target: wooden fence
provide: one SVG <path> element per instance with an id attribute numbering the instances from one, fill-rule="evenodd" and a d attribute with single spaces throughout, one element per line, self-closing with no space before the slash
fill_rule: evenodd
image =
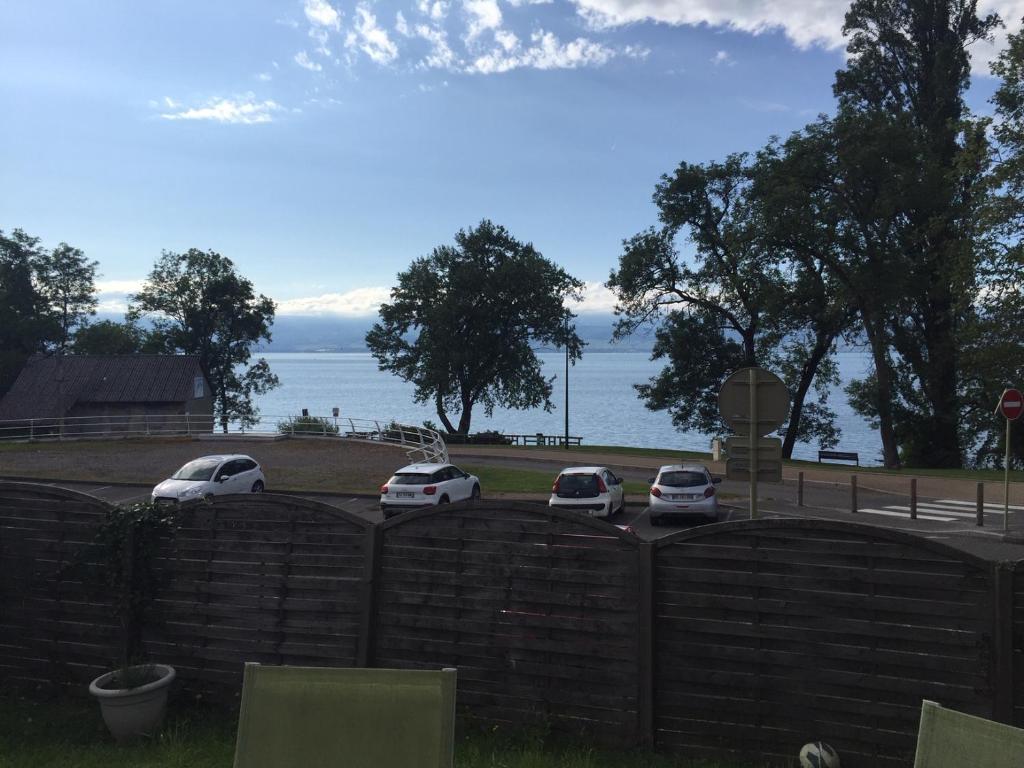
<path id="1" fill-rule="evenodd" d="M 268 494 L 225 498 L 181 509 L 181 528 L 162 548 L 157 564 L 166 584 L 145 642 L 154 658 L 174 664 L 186 688 L 227 699 L 237 695 L 244 660 L 281 664 L 459 668 L 458 704 L 464 716 L 513 726 L 533 722 L 623 745 L 643 744 L 690 755 L 792 757 L 806 740 L 825 739 L 839 748 L 845 766 L 899 766 L 911 763 L 921 698 L 931 698 L 962 711 L 1024 724 L 1024 569 L 984 561 L 940 543 L 865 525 L 798 519 L 732 523 L 687 530 L 650 544 L 598 520 L 530 504 L 486 502 L 416 511 L 375 526 L 345 511 L 302 499 Z M 116 650 L 112 595 L 100 595 L 66 571 L 111 508 L 87 495 L 42 486 L 0 482 L 0 683 L 82 683 L 109 666 Z"/>

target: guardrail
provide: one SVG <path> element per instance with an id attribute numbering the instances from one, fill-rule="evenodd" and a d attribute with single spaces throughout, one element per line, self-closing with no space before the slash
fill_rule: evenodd
<path id="1" fill-rule="evenodd" d="M 289 436 L 295 438 L 342 439 L 391 444 L 403 447 L 411 460 L 429 463 L 446 463 L 449 459 L 445 442 L 438 432 L 425 427 L 402 424 L 395 421 L 349 417 L 309 417 L 261 415 L 253 426 L 230 421 L 224 426 L 212 414 L 175 414 L 139 413 L 133 414 L 28 419 L 0 421 L 0 441 L 53 441 L 112 438 L 217 435 Z"/>

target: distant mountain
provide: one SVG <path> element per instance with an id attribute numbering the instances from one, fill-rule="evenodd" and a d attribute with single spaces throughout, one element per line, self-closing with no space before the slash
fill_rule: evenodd
<path id="1" fill-rule="evenodd" d="M 336 316 L 292 316 L 277 316 L 272 329 L 272 342 L 261 346 L 261 351 L 272 352 L 366 352 L 365 335 L 375 321 L 374 317 L 355 318 Z M 648 352 L 653 344 L 653 331 L 638 332 L 631 338 L 619 343 L 612 343 L 611 339 L 615 318 L 611 315 L 588 314 L 577 317 L 577 332 L 587 343 L 586 352 Z"/>

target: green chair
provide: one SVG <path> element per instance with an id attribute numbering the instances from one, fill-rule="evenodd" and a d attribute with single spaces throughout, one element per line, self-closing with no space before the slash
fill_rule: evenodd
<path id="1" fill-rule="evenodd" d="M 234 768 L 451 768 L 453 764 L 456 669 L 436 671 L 265 666 L 248 662 L 245 667 Z"/>
<path id="2" fill-rule="evenodd" d="M 1024 730 L 997 722 L 947 709 L 932 701 L 923 700 L 922 710 L 914 768 L 1014 768 L 1024 765 Z"/>

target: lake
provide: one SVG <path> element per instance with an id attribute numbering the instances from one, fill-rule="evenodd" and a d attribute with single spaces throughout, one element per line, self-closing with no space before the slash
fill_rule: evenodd
<path id="1" fill-rule="evenodd" d="M 327 415 L 337 406 L 343 416 L 396 421 L 418 425 L 427 420 L 440 422 L 431 406 L 413 403 L 413 386 L 388 373 L 378 371 L 375 359 L 368 353 L 264 353 L 281 386 L 256 400 L 263 418 L 294 416 L 306 407 L 312 415 Z M 615 445 L 709 451 L 710 436 L 676 431 L 667 412 L 646 410 L 632 386 L 654 377 L 663 366 L 642 352 L 588 353 L 569 370 L 569 434 L 582 436 L 584 445 Z M 559 352 L 539 353 L 547 376 L 556 375 L 553 412 L 498 410 L 488 419 L 481 410 L 474 409 L 472 431 L 495 430 L 506 433 L 531 434 L 564 434 L 564 356 Z M 842 389 L 833 392 L 830 404 L 837 413 L 842 434 L 837 449 L 859 452 L 862 464 L 880 464 L 880 443 L 877 432 L 849 409 Z M 837 355 L 843 383 L 863 375 L 869 363 L 866 353 L 845 350 Z M 797 444 L 793 458 L 817 460 L 817 445 Z"/>

